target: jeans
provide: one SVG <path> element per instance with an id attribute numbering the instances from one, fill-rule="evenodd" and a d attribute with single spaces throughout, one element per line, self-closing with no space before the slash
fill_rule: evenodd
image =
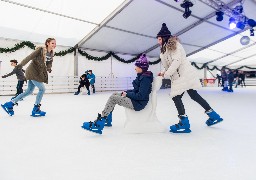
<path id="1" fill-rule="evenodd" d="M 20 94 L 15 98 L 11 101 L 14 103 L 16 103 L 22 99 L 33 93 L 33 92 L 35 88 L 35 86 L 38 87 L 39 91 L 36 97 L 35 105 L 40 104 L 41 101 L 44 93 L 45 93 L 45 87 L 43 83 L 44 82 L 40 82 L 33 80 L 28 80 L 28 85 L 26 91 L 24 93 Z"/>

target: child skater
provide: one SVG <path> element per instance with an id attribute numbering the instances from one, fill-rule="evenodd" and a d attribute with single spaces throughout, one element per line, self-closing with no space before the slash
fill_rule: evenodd
<path id="1" fill-rule="evenodd" d="M 82 128 L 97 133 L 102 134 L 102 129 L 103 131 L 104 126 L 112 126 L 112 111 L 113 111 L 116 104 L 117 104 L 124 107 L 132 109 L 136 111 L 139 111 L 145 108 L 149 100 L 149 96 L 152 90 L 153 74 L 151 71 L 148 71 L 149 64 L 145 54 L 144 54 L 140 56 L 140 57 L 135 63 L 135 70 L 137 74 L 137 75 L 136 79 L 132 82 L 134 89 L 132 90 L 124 91 L 121 93 L 113 93 L 109 98 L 102 113 L 98 115 L 97 119 L 93 122 L 84 122 Z"/>
<path id="2" fill-rule="evenodd" d="M 45 116 L 46 112 L 40 110 L 41 102 L 43 96 L 45 92 L 45 88 L 44 83 L 48 83 L 48 71 L 49 73 L 53 70 L 51 70 L 53 59 L 53 54 L 54 56 L 53 50 L 54 50 L 56 46 L 56 42 L 54 38 L 48 38 L 45 42 L 45 46 L 41 47 L 39 47 L 17 65 L 17 68 L 20 69 L 24 66 L 29 62 L 31 61 L 31 62 L 27 68 L 25 74 L 26 78 L 28 81 L 28 85 L 27 90 L 23 93 L 18 95 L 17 97 L 6 103 L 1 105 L 4 110 L 11 116 L 14 115 L 13 106 L 17 104 L 17 102 L 29 95 L 32 94 L 36 86 L 39 89 L 31 116 L 35 117 L 40 116 Z"/>
<path id="3" fill-rule="evenodd" d="M 91 71 L 93 70 L 88 70 L 87 75 L 87 77 L 93 90 L 93 93 L 95 93 L 95 84 L 94 86 L 95 82 L 95 78 L 96 78 L 93 72 Z"/>
<path id="4" fill-rule="evenodd" d="M 4 78 L 8 77 L 14 74 L 16 74 L 18 81 L 16 88 L 17 92 L 16 90 L 16 94 L 15 97 L 12 98 L 12 99 L 18 96 L 19 94 L 23 93 L 23 85 L 26 80 L 25 75 L 24 77 L 24 73 L 25 71 L 23 69 L 17 68 L 18 61 L 16 60 L 10 60 L 11 64 L 11 66 L 15 67 L 14 68 L 13 71 L 1 77 Z"/>
<path id="5" fill-rule="evenodd" d="M 87 94 L 90 95 L 90 88 L 89 90 L 90 83 L 87 77 L 87 74 L 83 74 L 80 78 L 78 89 L 78 91 L 74 93 L 74 95 L 78 95 L 80 93 L 80 89 L 85 86 L 88 92 Z"/>
<path id="6" fill-rule="evenodd" d="M 192 66 L 186 58 L 186 54 L 184 49 L 179 42 L 177 38 L 172 36 L 165 23 L 163 23 L 160 31 L 157 35 L 158 42 L 161 47 L 161 55 L 160 53 L 161 62 L 164 68 L 162 72 L 158 74 L 167 79 L 171 79 L 171 91 L 170 95 L 172 98 L 178 111 L 179 123 L 174 125 L 170 126 L 170 132 L 177 133 L 187 133 L 191 132 L 190 127 L 188 116 L 186 115 L 184 106 L 182 101 L 182 97 L 185 92 L 187 92 L 191 98 L 199 104 L 205 109 L 205 113 L 210 117 L 206 122 L 207 125 L 210 126 L 220 122 L 223 120 L 210 106 L 197 92 L 195 89 L 201 87 L 199 80 L 196 76 L 196 73 Z"/>

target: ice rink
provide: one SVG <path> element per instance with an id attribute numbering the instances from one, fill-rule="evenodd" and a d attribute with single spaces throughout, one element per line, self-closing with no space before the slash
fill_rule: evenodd
<path id="1" fill-rule="evenodd" d="M 157 116 L 166 129 L 166 133 L 148 134 L 125 134 L 124 129 L 125 115 L 124 108 L 117 106 L 113 113 L 113 127 L 105 127 L 102 135 L 91 133 L 80 128 L 84 121 L 95 120 L 97 113 L 102 110 L 111 92 L 104 92 L 91 95 L 55 94 L 46 94 L 43 98 L 41 109 L 47 112 L 45 117 L 35 118 L 30 116 L 35 99 L 35 95 L 29 96 L 14 107 L 15 115 L 11 117 L 1 109 L 0 114 L 0 180 L 134 180 L 243 180 L 255 180 L 256 144 L 256 119 L 255 114 L 256 88 L 248 87 L 246 88 L 234 88 L 234 93 L 223 92 L 218 88 L 203 88 L 198 91 L 222 117 L 225 121 L 212 127 L 208 127 L 205 123 L 207 116 L 202 108 L 185 94 L 183 99 L 187 114 L 189 118 L 192 132 L 188 134 L 173 134 L 168 132 L 169 126 L 178 122 L 177 113 L 175 106 L 168 94 L 170 89 L 159 90 L 158 95 Z M 0 104 L 8 101 L 11 96 L 0 96 Z"/>

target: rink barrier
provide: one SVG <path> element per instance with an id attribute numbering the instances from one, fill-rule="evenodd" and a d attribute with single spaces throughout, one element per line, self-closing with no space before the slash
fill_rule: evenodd
<path id="1" fill-rule="evenodd" d="M 46 93 L 50 94 L 59 93 L 73 93 L 77 91 L 77 88 L 79 84 L 79 78 L 76 76 L 49 76 L 49 83 L 45 85 L 46 89 Z M 95 89 L 96 87 L 96 92 L 111 91 L 121 91 L 134 88 L 132 86 L 132 82 L 134 79 L 134 77 L 111 77 L 97 76 L 96 78 Z M 7 78 L 0 78 L 0 95 L 13 95 L 17 92 L 16 91 L 17 80 L 14 75 L 13 77 Z M 246 78 L 245 82 L 246 86 L 256 86 L 256 78 Z M 165 81 L 163 79 L 163 84 L 161 88 L 168 88 L 170 87 L 166 87 Z M 23 89 L 27 89 L 27 85 L 25 82 L 24 85 Z M 35 93 L 39 92 L 37 88 L 36 87 L 34 93 Z M 215 82 L 215 86 L 217 86 L 216 81 Z"/>
<path id="2" fill-rule="evenodd" d="M 59 93 L 73 93 L 77 91 L 77 88 L 79 84 L 79 77 L 75 76 L 49 76 L 48 84 L 45 84 L 46 89 L 46 93 L 50 94 Z M 96 87 L 96 92 L 111 91 L 120 91 L 130 89 L 132 89 L 132 82 L 134 78 L 132 77 L 109 77 L 97 76 L 96 78 L 95 89 Z M 16 92 L 17 79 L 15 77 L 5 78 L 0 78 L 0 95 L 14 95 Z M 25 82 L 23 87 L 24 91 L 27 87 L 27 85 Z M 39 92 L 38 91 L 36 87 L 34 93 L 35 93 Z"/>

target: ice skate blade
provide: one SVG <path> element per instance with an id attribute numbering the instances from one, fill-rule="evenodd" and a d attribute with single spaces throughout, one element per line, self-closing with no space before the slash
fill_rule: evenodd
<path id="1" fill-rule="evenodd" d="M 2 107 L 7 114 L 11 116 L 15 114 L 13 113 L 15 112 L 11 113 L 6 109 L 4 105 L 1 104 Z"/>
<path id="2" fill-rule="evenodd" d="M 81 126 L 82 128 L 88 131 L 98 134 L 102 134 L 102 131 L 98 130 L 90 129 L 88 127 L 88 129 L 85 127 Z"/>
<path id="3" fill-rule="evenodd" d="M 106 124 L 103 126 L 108 127 L 112 127 L 112 124 Z"/>
<path id="4" fill-rule="evenodd" d="M 45 116 L 45 114 L 41 115 L 33 114 L 30 116 L 35 117 L 40 117 Z"/>
<path id="5" fill-rule="evenodd" d="M 190 133 L 192 131 L 189 129 L 184 129 L 181 131 L 170 130 L 170 132 L 175 133 Z"/>
<path id="6" fill-rule="evenodd" d="M 220 120 L 216 120 L 210 123 L 207 121 L 206 122 L 207 126 L 211 126 L 219 123 L 223 121 L 222 117 Z"/>

